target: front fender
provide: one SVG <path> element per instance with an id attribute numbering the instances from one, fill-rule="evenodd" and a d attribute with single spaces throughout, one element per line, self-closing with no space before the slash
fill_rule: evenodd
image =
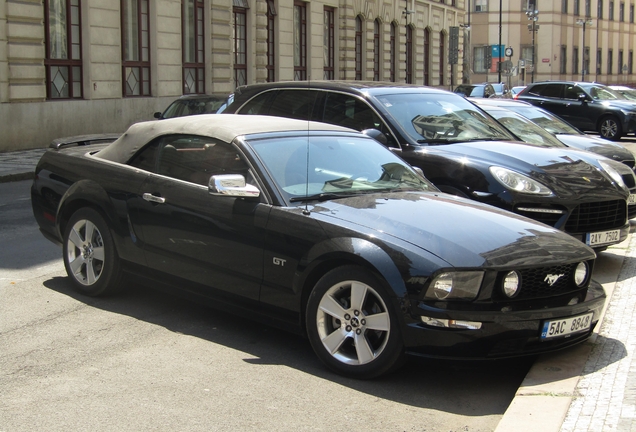
<path id="1" fill-rule="evenodd" d="M 325 240 L 313 246 L 308 252 L 302 262 L 308 263 L 304 270 L 296 273 L 294 284 L 299 291 L 311 280 L 309 288 L 313 287 L 313 283 L 325 272 L 325 268 L 335 267 L 347 263 L 354 263 L 374 271 L 388 284 L 387 289 L 391 295 L 403 299 L 407 293 L 403 278 L 394 261 L 388 253 L 377 245 L 365 239 L 344 237 L 338 237 Z M 321 274 L 316 276 L 316 271 Z"/>

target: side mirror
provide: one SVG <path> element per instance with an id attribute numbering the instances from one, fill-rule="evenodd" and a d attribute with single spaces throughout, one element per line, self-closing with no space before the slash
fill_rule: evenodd
<path id="1" fill-rule="evenodd" d="M 245 177 L 240 174 L 224 174 L 222 175 L 216 175 L 211 177 L 208 186 L 209 192 L 211 195 L 236 197 L 260 197 L 260 192 L 258 188 L 250 184 L 246 184 Z"/>
<path id="2" fill-rule="evenodd" d="M 419 167 L 415 166 L 411 166 L 412 169 L 423 179 L 427 180 L 422 169 Z"/>
<path id="3" fill-rule="evenodd" d="M 163 112 L 155 112 L 154 114 L 154 118 L 159 119 L 161 119 L 162 113 Z"/>
<path id="4" fill-rule="evenodd" d="M 388 141 L 386 137 L 381 131 L 377 129 L 372 128 L 370 129 L 366 129 L 362 131 L 362 133 L 372 138 L 382 144 L 386 146 L 388 145 Z"/>

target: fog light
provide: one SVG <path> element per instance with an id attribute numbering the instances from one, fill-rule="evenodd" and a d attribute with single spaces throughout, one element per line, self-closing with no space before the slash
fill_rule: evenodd
<path id="1" fill-rule="evenodd" d="M 455 320 L 436 318 L 431 317 L 421 316 L 421 320 L 424 324 L 435 327 L 437 327 L 463 329 L 476 330 L 481 328 L 482 324 L 481 322 L 470 321 L 460 320 Z"/>
<path id="2" fill-rule="evenodd" d="M 504 277 L 503 284 L 503 291 L 507 297 L 512 298 L 517 294 L 520 286 L 520 278 L 519 274 L 515 271 L 511 271 Z"/>
<path id="3" fill-rule="evenodd" d="M 587 279 L 588 273 L 588 268 L 587 263 L 583 262 L 582 262 L 577 265 L 574 275 L 574 278 L 575 284 L 579 287 L 583 286 L 585 283 Z"/>

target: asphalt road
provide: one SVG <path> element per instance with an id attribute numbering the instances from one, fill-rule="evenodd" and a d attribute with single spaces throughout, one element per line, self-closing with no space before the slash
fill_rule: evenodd
<path id="1" fill-rule="evenodd" d="M 31 212 L 28 181 L 0 184 L 0 432 L 37 431 L 321 431 L 344 430 L 385 431 L 494 431 L 534 359 L 489 363 L 455 363 L 413 360 L 398 372 L 375 381 L 360 381 L 343 378 L 326 371 L 305 339 L 137 285 L 123 294 L 109 298 L 90 298 L 75 294 L 67 280 L 61 259 L 61 249 L 41 237 Z"/>

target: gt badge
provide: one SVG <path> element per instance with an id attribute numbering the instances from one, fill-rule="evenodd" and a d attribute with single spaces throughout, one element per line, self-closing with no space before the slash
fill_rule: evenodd
<path id="1" fill-rule="evenodd" d="M 281 258 L 273 257 L 273 264 L 279 266 L 284 266 L 286 262 L 286 260 Z"/>

